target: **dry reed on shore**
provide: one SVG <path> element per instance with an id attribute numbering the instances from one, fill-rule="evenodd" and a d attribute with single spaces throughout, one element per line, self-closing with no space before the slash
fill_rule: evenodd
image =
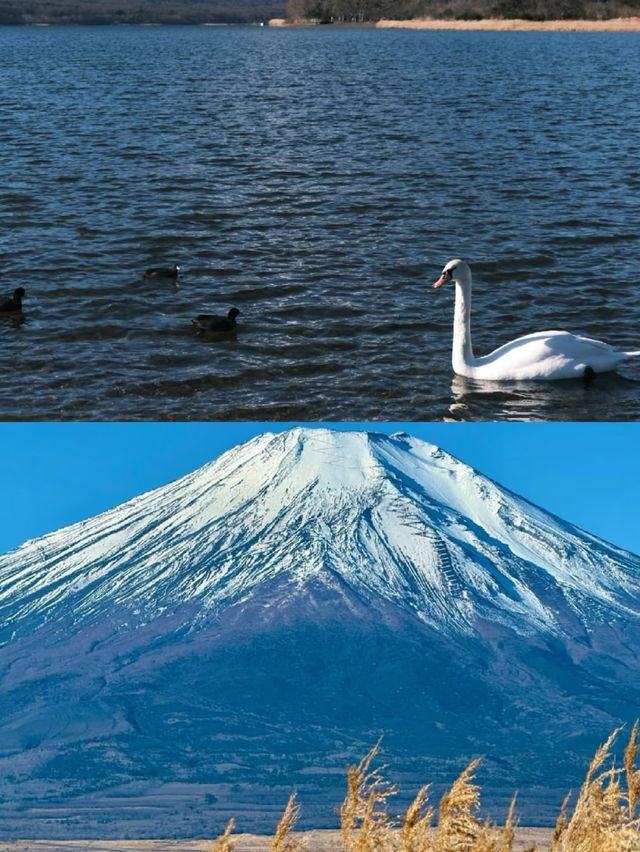
<path id="1" fill-rule="evenodd" d="M 380 740 L 356 766 L 347 769 L 347 793 L 339 809 L 341 846 L 336 852 L 513 852 L 515 829 L 515 795 L 512 801 L 504 826 L 499 827 L 479 818 L 480 790 L 473 780 L 479 761 L 474 760 L 467 766 L 440 800 L 437 820 L 434 826 L 435 808 L 428 804 L 428 786 L 422 787 L 407 810 L 401 825 L 395 824 L 387 812 L 387 799 L 397 791 L 382 775 L 386 767 L 373 765 L 380 748 Z M 594 755 L 577 798 L 571 818 L 566 817 L 571 793 L 566 797 L 559 814 L 549 852 L 640 852 L 640 768 L 635 767 L 639 750 L 637 721 L 624 753 L 623 767 L 616 767 L 611 755 L 611 747 L 619 731 L 615 730 Z M 306 846 L 300 835 L 293 832 L 300 812 L 294 792 L 290 797 L 271 844 L 271 852 L 302 852 Z M 231 833 L 234 824 L 232 819 L 222 836 L 217 840 L 211 852 L 232 852 Z M 526 852 L 544 852 L 531 846 Z"/>
<path id="2" fill-rule="evenodd" d="M 228 823 L 223 834 L 216 840 L 212 848 L 212 852 L 232 852 L 233 848 L 233 845 L 230 838 L 234 825 L 234 820 L 232 817 Z"/>
<path id="3" fill-rule="evenodd" d="M 640 820 L 637 816 L 638 795 L 640 791 L 640 770 L 635 767 L 638 750 L 638 725 L 636 721 L 624 754 L 624 768 L 618 768 L 612 763 L 610 768 L 602 768 L 611 758 L 610 749 L 619 731 L 614 731 L 608 739 L 597 751 L 591 762 L 578 796 L 572 818 L 567 822 L 566 815 L 567 797 L 564 802 L 555 829 L 551 852 L 638 852 L 640 848 Z"/>
<path id="4" fill-rule="evenodd" d="M 386 799 L 395 793 L 395 788 L 384 781 L 382 773 L 386 767 L 371 768 L 372 763 L 379 752 L 380 740 L 356 766 L 351 766 L 347 771 L 347 793 L 339 811 L 343 852 L 392 852 L 393 846 L 389 844 L 392 836 L 392 823 L 386 812 Z"/>
<path id="5" fill-rule="evenodd" d="M 290 796 L 279 823 L 278 824 L 271 847 L 271 852 L 304 852 L 306 845 L 303 838 L 295 837 L 293 832 L 299 816 L 299 806 L 296 802 L 296 794 L 294 791 Z"/>

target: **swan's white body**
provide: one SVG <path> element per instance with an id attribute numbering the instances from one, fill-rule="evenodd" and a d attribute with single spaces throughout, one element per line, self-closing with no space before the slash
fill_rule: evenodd
<path id="1" fill-rule="evenodd" d="M 472 284 L 470 269 L 464 261 L 457 259 L 448 262 L 434 287 L 438 287 L 450 280 L 454 281 L 456 286 L 453 335 L 452 364 L 455 373 L 471 378 L 496 381 L 531 380 L 553 380 L 591 376 L 595 373 L 614 371 L 621 362 L 627 359 L 640 356 L 640 351 L 619 351 L 603 342 L 562 331 L 553 330 L 534 333 L 516 339 L 500 347 L 488 355 L 477 358 L 473 355 L 470 325 L 471 297 Z"/>

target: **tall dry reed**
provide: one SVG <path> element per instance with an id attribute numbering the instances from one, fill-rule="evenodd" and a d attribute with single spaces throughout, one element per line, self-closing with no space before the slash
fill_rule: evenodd
<path id="1" fill-rule="evenodd" d="M 231 833 L 234 826 L 234 820 L 232 817 L 229 821 L 223 833 L 214 843 L 211 852 L 233 852 L 233 844 L 230 839 Z"/>
<path id="2" fill-rule="evenodd" d="M 570 820 L 566 818 L 567 798 L 563 804 L 554 835 L 552 852 L 640 852 L 640 820 L 637 816 L 638 794 L 640 790 L 640 770 L 635 767 L 638 750 L 637 740 L 638 728 L 635 724 L 624 754 L 624 768 L 617 768 L 611 757 L 611 747 L 619 731 L 614 731 L 602 746 L 598 748 L 589 766 L 585 779 L 579 792 L 574 810 Z"/>
<path id="3" fill-rule="evenodd" d="M 427 805 L 429 787 L 426 785 L 421 788 L 413 801 L 408 808 L 404 817 L 401 830 L 401 852 L 428 852 L 431 848 L 431 825 L 434 814 L 433 806 Z"/>
<path id="4" fill-rule="evenodd" d="M 296 795 L 294 791 L 290 796 L 281 818 L 279 822 L 270 848 L 270 852 L 304 852 L 306 845 L 304 838 L 299 836 L 294 836 L 293 831 L 298 820 L 300 808 L 296 801 Z"/>
<path id="5" fill-rule="evenodd" d="M 347 792 L 340 809 L 340 821 L 343 852 L 392 852 L 392 823 L 386 812 L 387 798 L 395 793 L 395 788 L 384 780 L 382 773 L 386 767 L 371 767 L 380 747 L 380 740 L 357 765 L 349 767 L 347 771 Z"/>

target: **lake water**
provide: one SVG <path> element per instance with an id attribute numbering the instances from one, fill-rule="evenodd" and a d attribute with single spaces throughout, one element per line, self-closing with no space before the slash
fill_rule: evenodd
<path id="1" fill-rule="evenodd" d="M 640 120 L 640 34 L 435 32 L 363 29 L 236 27 L 112 27 L 104 28 L 0 28 L 1 292 L 26 287 L 24 321 L 0 320 L 0 419 L 367 420 L 640 419 L 640 361 L 585 388 L 582 382 L 483 385 L 453 377 L 450 364 L 453 288 L 431 289 L 445 261 L 461 255 L 474 270 L 474 343 L 477 355 L 530 330 L 565 328 L 630 348 L 640 348 L 640 161 L 638 147 Z M 209 341 L 193 335 L 190 320 L 200 312 L 226 313 L 232 305 L 241 310 L 236 338 Z M 145 267 L 180 263 L 180 284 L 141 281 Z"/>

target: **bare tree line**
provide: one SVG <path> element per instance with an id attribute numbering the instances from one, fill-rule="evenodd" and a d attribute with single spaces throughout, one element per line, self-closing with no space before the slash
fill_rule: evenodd
<path id="1" fill-rule="evenodd" d="M 285 0 L 0 0 L 0 25 L 49 24 L 140 24 L 149 23 L 172 24 L 199 24 L 208 22 L 225 23 L 244 23 L 260 21 L 284 14 Z"/>
<path id="2" fill-rule="evenodd" d="M 530 20 L 579 19 L 604 19 L 640 15 L 640 1 L 621 2 L 617 0 L 287 0 L 287 17 L 295 19 L 310 19 L 325 23 L 334 22 L 357 22 L 376 21 L 382 18 L 407 19 L 424 17 L 448 19 L 521 18 Z"/>

